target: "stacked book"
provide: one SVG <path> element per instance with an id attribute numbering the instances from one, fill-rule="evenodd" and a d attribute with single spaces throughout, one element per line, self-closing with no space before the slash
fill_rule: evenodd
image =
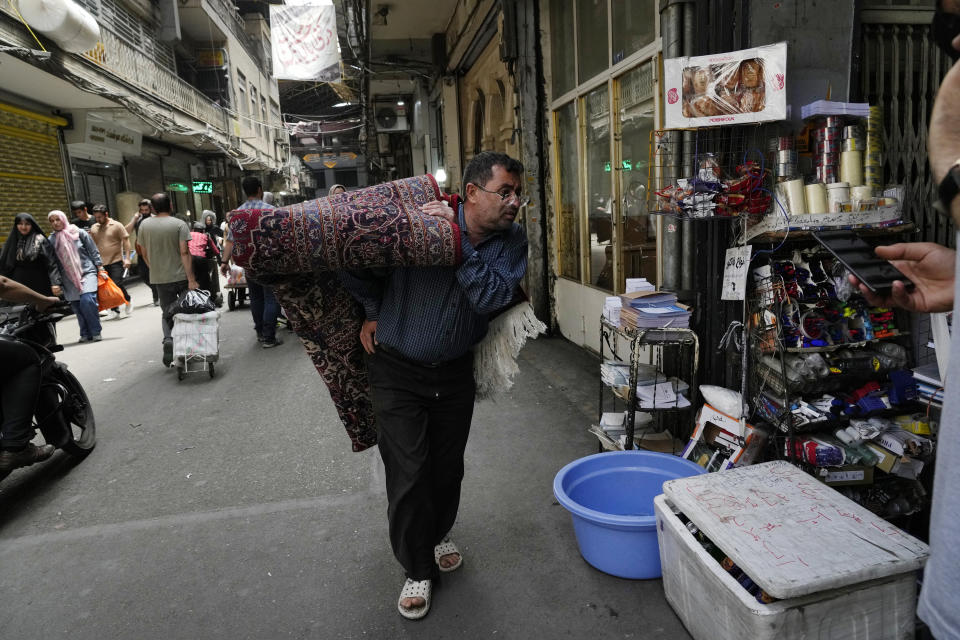
<path id="1" fill-rule="evenodd" d="M 942 408 L 944 394 L 943 383 L 940 376 L 937 361 L 932 362 L 913 369 L 913 374 L 917 387 L 920 399 L 924 405 L 929 404 L 937 408 Z"/>
<path id="2" fill-rule="evenodd" d="M 819 116 L 845 116 L 868 117 L 870 104 L 866 103 L 852 103 L 838 102 L 823 100 L 819 100 L 802 107 L 801 112 L 803 119 Z"/>
<path id="3" fill-rule="evenodd" d="M 641 291 L 621 295 L 620 325 L 626 327 L 636 329 L 661 328 L 688 328 L 690 312 L 688 307 L 678 303 L 675 294 L 663 291 L 657 292 Z"/>

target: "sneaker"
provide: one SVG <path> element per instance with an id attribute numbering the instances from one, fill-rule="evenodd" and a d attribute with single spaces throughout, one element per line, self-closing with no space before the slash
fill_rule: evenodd
<path id="1" fill-rule="evenodd" d="M 8 473 L 14 469 L 21 467 L 28 466 L 40 461 L 46 460 L 51 456 L 55 449 L 54 445 L 46 444 L 39 447 L 29 442 L 23 449 L 18 451 L 4 450 L 0 451 L 0 473 Z"/>
<path id="2" fill-rule="evenodd" d="M 94 342 L 98 342 L 102 341 L 102 335 L 100 334 L 96 334 L 98 335 L 94 335 L 91 340 Z"/>
<path id="3" fill-rule="evenodd" d="M 158 299 L 154 299 L 153 302 L 153 306 L 158 307 L 159 305 L 160 304 Z"/>
<path id="4" fill-rule="evenodd" d="M 117 309 L 112 309 L 114 310 L 110 310 L 108 320 L 116 320 L 120 319 L 121 315 L 120 311 Z"/>
<path id="5" fill-rule="evenodd" d="M 134 310 L 134 305 L 133 307 L 132 302 L 127 302 L 125 305 L 124 309 L 125 317 L 128 317 L 132 315 Z"/>
<path id="6" fill-rule="evenodd" d="M 109 310 L 99 311 L 99 317 L 102 318 L 107 318 L 113 313 Z"/>
<path id="7" fill-rule="evenodd" d="M 82 343 L 91 342 L 92 338 L 91 337 L 81 336 L 79 340 L 78 339 L 78 343 Z"/>
<path id="8" fill-rule="evenodd" d="M 267 349 L 275 347 L 283 343 L 282 338 L 278 337 L 272 340 L 263 340 L 262 345 L 261 345 L 263 349 Z"/>
<path id="9" fill-rule="evenodd" d="M 163 365 L 166 367 L 170 367 L 173 361 L 173 347 L 172 340 L 165 340 L 163 343 Z"/>

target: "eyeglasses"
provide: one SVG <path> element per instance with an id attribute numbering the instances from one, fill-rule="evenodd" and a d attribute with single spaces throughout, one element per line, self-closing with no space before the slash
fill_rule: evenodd
<path id="1" fill-rule="evenodd" d="M 503 202 L 516 198 L 518 201 L 518 207 L 522 207 L 526 205 L 530 202 L 530 196 L 522 196 L 511 190 L 493 191 L 488 190 L 475 183 L 471 183 L 483 192 L 494 194 L 500 197 Z"/>

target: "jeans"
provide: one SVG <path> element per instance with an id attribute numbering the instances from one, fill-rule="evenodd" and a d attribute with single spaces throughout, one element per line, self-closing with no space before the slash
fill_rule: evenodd
<path id="1" fill-rule="evenodd" d="M 172 341 L 173 315 L 168 313 L 168 309 L 177 299 L 180 293 L 188 289 L 188 281 L 178 281 L 178 282 L 158 284 L 155 285 L 158 292 L 160 305 L 162 312 L 162 316 L 161 320 L 163 333 L 163 342 Z"/>
<path id="2" fill-rule="evenodd" d="M 102 330 L 99 315 L 99 311 L 96 292 L 81 293 L 79 300 L 70 302 L 71 307 L 76 315 L 79 325 L 81 338 L 90 338 L 100 335 Z"/>
<path id="3" fill-rule="evenodd" d="M 129 294 L 122 283 L 124 270 L 122 261 L 118 261 L 104 266 L 104 268 L 113 282 L 119 286 L 127 303 L 129 303 L 131 299 Z M 112 310 L 119 311 L 118 307 Z"/>
<path id="4" fill-rule="evenodd" d="M 459 507 L 461 483 L 464 473 L 464 452 L 469 433 L 475 397 L 472 353 L 435 367 L 423 366 L 377 348 L 376 353 L 366 358 L 373 405 L 378 432 L 378 445 L 384 465 L 388 505 L 389 536 L 394 554 L 411 580 L 433 579 L 439 576 L 433 553 L 434 546 L 442 541 L 454 524 Z"/>
<path id="5" fill-rule="evenodd" d="M 159 300 L 157 286 L 150 283 L 150 270 L 146 263 L 142 259 L 138 261 L 138 270 L 144 283 L 150 287 L 154 303 Z"/>
<path id="6" fill-rule="evenodd" d="M 31 348 L 24 344 L 10 339 L 0 338 L 0 361 L 3 365 L 0 369 L 0 445 L 7 447 L 17 447 L 25 445 L 35 436 L 32 421 L 41 382 L 41 367 L 39 358 Z"/>
<path id="7" fill-rule="evenodd" d="M 247 282 L 251 310 L 257 335 L 266 342 L 273 342 L 276 338 L 276 327 L 280 308 L 271 287 L 259 284 L 248 277 Z"/>

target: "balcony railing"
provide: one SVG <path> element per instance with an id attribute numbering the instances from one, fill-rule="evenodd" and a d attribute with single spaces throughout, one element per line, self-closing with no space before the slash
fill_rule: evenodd
<path id="1" fill-rule="evenodd" d="M 226 112 L 212 102 L 198 90 L 172 72 L 164 68 L 126 43 L 106 28 L 101 28 L 101 42 L 96 48 L 83 54 L 83 57 L 112 75 L 141 89 L 159 99 L 209 125 L 223 134 L 228 131 Z"/>

